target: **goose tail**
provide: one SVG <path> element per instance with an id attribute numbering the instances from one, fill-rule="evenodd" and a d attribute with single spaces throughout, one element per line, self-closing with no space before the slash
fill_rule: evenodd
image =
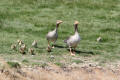
<path id="1" fill-rule="evenodd" d="M 67 40 L 64 40 L 64 43 L 67 43 Z"/>

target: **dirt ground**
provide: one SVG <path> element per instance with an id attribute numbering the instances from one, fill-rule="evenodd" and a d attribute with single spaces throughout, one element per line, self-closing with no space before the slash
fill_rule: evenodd
<path id="1" fill-rule="evenodd" d="M 21 68 L 22 69 L 9 69 L 1 70 L 0 75 L 0 80 L 120 80 L 120 67 L 114 68 L 115 69 L 109 68 L 105 68 L 98 66 L 94 66 L 88 65 L 90 66 L 74 67 L 62 67 L 62 68 L 55 65 L 48 65 L 50 66 L 42 67 L 37 67 L 39 66 L 31 67 L 29 66 Z"/>

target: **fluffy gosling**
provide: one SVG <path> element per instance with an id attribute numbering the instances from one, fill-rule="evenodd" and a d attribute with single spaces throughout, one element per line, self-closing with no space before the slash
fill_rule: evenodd
<path id="1" fill-rule="evenodd" d="M 51 48 L 52 49 L 49 45 L 46 50 L 49 52 L 51 52 Z"/>
<path id="2" fill-rule="evenodd" d="M 23 48 L 19 48 L 19 52 L 22 54 L 26 54 L 25 50 Z"/>
<path id="3" fill-rule="evenodd" d="M 98 37 L 97 40 L 97 42 L 101 42 L 102 38 L 100 37 Z"/>
<path id="4" fill-rule="evenodd" d="M 12 50 L 16 50 L 17 47 L 16 44 L 12 44 L 11 47 Z"/>
<path id="5" fill-rule="evenodd" d="M 34 50 L 33 48 L 29 48 L 28 51 L 31 55 L 35 55 Z"/>
<path id="6" fill-rule="evenodd" d="M 18 45 L 21 46 L 23 44 L 24 44 L 22 40 L 17 40 Z"/>
<path id="7" fill-rule="evenodd" d="M 26 54 L 25 49 L 26 51 L 26 45 L 24 44 L 20 46 L 22 47 L 19 48 L 19 52 L 22 54 Z"/>
<path id="8" fill-rule="evenodd" d="M 21 48 L 25 50 L 26 50 L 26 45 L 24 44 L 20 46 L 22 47 Z"/>
<path id="9" fill-rule="evenodd" d="M 32 47 L 38 48 L 37 43 L 37 41 L 35 39 L 32 44 Z"/>

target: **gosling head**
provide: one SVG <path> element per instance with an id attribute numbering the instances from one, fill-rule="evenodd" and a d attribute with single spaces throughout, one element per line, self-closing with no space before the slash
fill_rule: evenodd
<path id="1" fill-rule="evenodd" d="M 21 46 L 23 44 L 22 40 L 17 40 L 17 43 Z"/>
<path id="2" fill-rule="evenodd" d="M 21 40 L 17 40 L 17 43 L 20 43 Z"/>
<path id="3" fill-rule="evenodd" d="M 34 40 L 35 43 L 37 43 L 37 40 Z"/>
<path id="4" fill-rule="evenodd" d="M 26 46 L 27 45 L 23 44 L 23 48 L 26 48 Z"/>

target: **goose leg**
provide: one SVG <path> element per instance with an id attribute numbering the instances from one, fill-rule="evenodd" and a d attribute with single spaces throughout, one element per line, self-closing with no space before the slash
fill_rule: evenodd
<path id="1" fill-rule="evenodd" d="M 48 40 L 48 48 L 46 50 L 49 52 L 51 52 L 51 48 Z"/>
<path id="2" fill-rule="evenodd" d="M 48 47 L 50 47 L 50 44 L 48 40 Z"/>
<path id="3" fill-rule="evenodd" d="M 73 48 L 73 52 L 75 55 L 75 48 Z"/>
<path id="4" fill-rule="evenodd" d="M 72 48 L 70 46 L 70 53 L 73 57 L 74 56 L 76 55 L 72 52 Z"/>
<path id="5" fill-rule="evenodd" d="M 52 46 L 52 48 L 55 48 L 55 45 L 54 47 L 55 43 L 55 41 Z"/>
<path id="6" fill-rule="evenodd" d="M 55 48 L 53 43 L 52 48 Z"/>

